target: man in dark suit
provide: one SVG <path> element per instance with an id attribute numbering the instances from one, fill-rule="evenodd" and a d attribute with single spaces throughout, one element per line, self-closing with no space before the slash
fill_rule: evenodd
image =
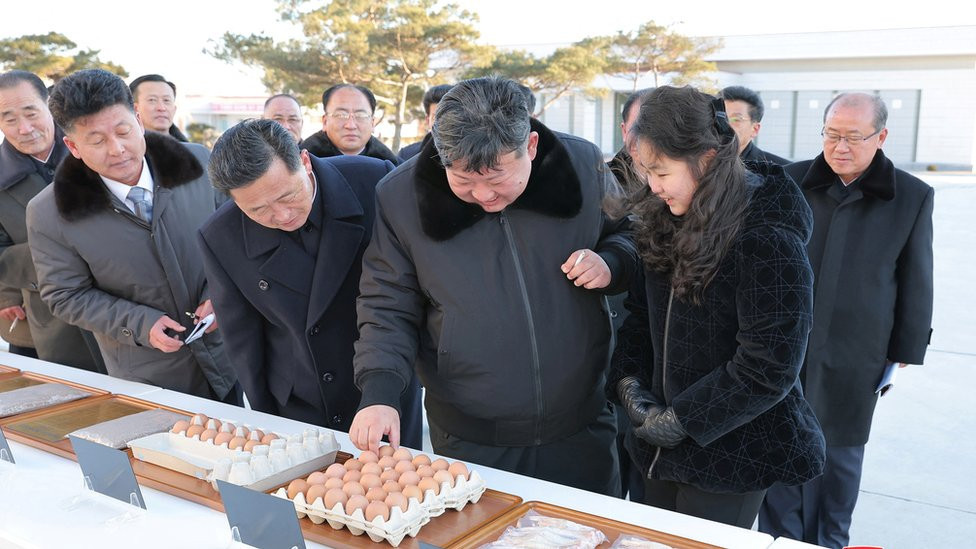
<path id="1" fill-rule="evenodd" d="M 813 323 L 801 378 L 806 396 L 820 421 L 827 443 L 825 475 L 796 487 L 775 485 L 769 490 L 759 516 L 760 530 L 775 536 L 785 536 L 826 547 L 839 548 L 848 544 L 851 519 L 858 495 L 864 453 L 878 396 L 875 390 L 888 364 L 922 364 L 930 336 L 933 301 L 933 188 L 910 174 L 894 167 L 881 150 L 887 136 L 887 108 L 879 96 L 862 93 L 839 94 L 824 110 L 823 153 L 814 159 L 789 165 L 786 171 L 800 186 L 814 214 L 814 231 L 807 248 L 815 277 Z"/>
<path id="2" fill-rule="evenodd" d="M 739 140 L 739 154 L 744 161 L 763 162 L 768 162 L 782 166 L 786 166 L 791 161 L 760 149 L 755 145 L 754 140 L 758 137 L 764 112 L 764 106 L 761 98 L 758 93 L 751 89 L 741 86 L 730 86 L 723 89 L 719 94 L 724 100 L 729 121 Z"/>
<path id="3" fill-rule="evenodd" d="M 214 187 L 229 193 L 234 202 L 225 203 L 200 230 L 200 242 L 215 310 L 247 398 L 254 409 L 347 432 L 360 402 L 360 393 L 353 384 L 352 359 L 358 334 L 356 311 L 362 255 L 371 238 L 375 214 L 374 186 L 394 166 L 389 162 L 361 156 L 340 156 L 322 160 L 300 150 L 289 131 L 272 120 L 247 120 L 226 131 L 216 143 L 208 167 Z M 421 448 L 421 424 L 419 388 L 415 382 L 401 394 L 401 405 L 410 411 L 410 430 L 404 445 Z"/>

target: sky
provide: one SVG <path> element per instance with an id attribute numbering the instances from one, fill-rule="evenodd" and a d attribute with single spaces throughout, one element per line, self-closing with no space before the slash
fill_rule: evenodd
<path id="1" fill-rule="evenodd" d="M 567 44 L 585 37 L 633 29 L 649 20 L 674 27 L 680 33 L 697 36 L 789 33 L 964 25 L 976 25 L 976 10 L 958 8 L 958 0 L 927 0 L 922 10 L 919 2 L 885 2 L 880 9 L 874 1 L 792 3 L 781 0 L 746 0 L 738 4 L 708 1 L 568 0 L 454 0 L 459 6 L 479 14 L 482 43 L 518 48 L 536 49 Z M 225 32 L 285 34 L 296 31 L 292 25 L 280 22 L 273 0 L 172 0 L 152 3 L 129 0 L 42 0 L 36 4 L 43 12 L 27 18 L 23 2 L 0 18 L 0 38 L 58 31 L 82 47 L 101 50 L 100 58 L 122 64 L 133 77 L 147 73 L 160 73 L 175 82 L 181 95 L 265 95 L 258 70 L 228 64 L 204 54 L 202 50 Z"/>

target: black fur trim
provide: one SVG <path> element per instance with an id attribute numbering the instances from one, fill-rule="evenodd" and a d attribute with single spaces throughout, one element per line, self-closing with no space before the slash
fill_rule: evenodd
<path id="1" fill-rule="evenodd" d="M 582 193 L 580 181 L 567 150 L 556 134 L 534 119 L 531 122 L 531 129 L 539 134 L 537 155 L 533 161 L 530 177 L 522 194 L 510 207 L 535 211 L 549 216 L 568 219 L 577 215 L 582 207 Z M 415 175 L 421 222 L 425 234 L 437 241 L 447 240 L 469 227 L 486 215 L 480 206 L 462 201 L 451 190 L 432 139 L 426 139 L 418 156 Z"/>

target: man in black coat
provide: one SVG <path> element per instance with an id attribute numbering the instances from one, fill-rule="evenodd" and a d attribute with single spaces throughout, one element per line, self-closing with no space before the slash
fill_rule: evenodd
<path id="1" fill-rule="evenodd" d="M 932 218 L 934 190 L 916 177 L 895 168 L 880 149 L 886 138 L 887 108 L 878 96 L 860 93 L 847 93 L 838 96 L 825 108 L 823 154 L 812 160 L 791 164 L 786 170 L 800 186 L 814 213 L 814 232 L 807 248 L 815 276 L 814 317 L 802 377 L 807 398 L 817 414 L 827 441 L 827 463 L 824 475 L 799 487 L 774 486 L 769 492 L 760 515 L 760 529 L 775 536 L 785 536 L 828 547 L 847 546 L 848 532 L 858 493 L 865 446 L 878 396 L 875 390 L 888 364 L 922 364 L 931 333 L 933 290 Z"/>
<path id="2" fill-rule="evenodd" d="M 295 140 L 285 128 L 271 120 L 251 120 L 240 123 L 223 134 L 214 147 L 209 168 L 214 187 L 229 193 L 234 202 L 225 203 L 200 230 L 200 242 L 213 303 L 228 349 L 248 399 L 254 409 L 347 432 L 361 397 L 352 380 L 353 343 L 358 337 L 356 310 L 362 255 L 371 238 L 374 216 L 374 185 L 394 167 L 390 163 L 364 157 L 315 158 L 297 148 Z M 420 449 L 422 425 L 418 384 L 411 384 L 401 398 L 407 424 L 405 444 Z"/>
<path id="3" fill-rule="evenodd" d="M 425 126 L 429 132 L 433 125 L 438 104 L 444 95 L 450 90 L 452 86 L 447 84 L 430 87 L 425 93 L 422 100 L 422 104 L 425 112 Z M 399 150 L 398 156 L 402 163 L 419 153 L 423 144 L 423 139 L 403 147 Z"/>
<path id="4" fill-rule="evenodd" d="M 724 88 L 719 95 L 725 100 L 726 110 L 730 124 L 734 130 L 739 141 L 739 154 L 744 161 L 761 162 L 769 162 L 782 166 L 790 164 L 789 160 L 759 149 L 753 141 L 758 136 L 764 112 L 764 106 L 761 98 L 758 93 L 751 89 L 741 86 L 731 86 Z"/>
<path id="5" fill-rule="evenodd" d="M 396 166 L 401 161 L 390 149 L 373 136 L 376 98 L 368 88 L 347 84 L 338 84 L 327 89 L 322 96 L 322 102 L 325 113 L 323 117 L 323 129 L 300 142 L 300 148 L 305 149 L 311 154 L 320 158 L 344 155 L 361 155 L 390 161 Z"/>

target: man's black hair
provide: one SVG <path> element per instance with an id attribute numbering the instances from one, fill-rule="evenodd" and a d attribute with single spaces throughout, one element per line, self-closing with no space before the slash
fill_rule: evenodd
<path id="1" fill-rule="evenodd" d="M 443 97 L 453 86 L 448 84 L 443 84 L 441 85 L 433 86 L 426 91 L 423 97 L 422 103 L 426 115 L 430 115 L 430 106 L 439 103 Z"/>
<path id="2" fill-rule="evenodd" d="M 764 114 L 764 107 L 763 102 L 759 94 L 755 91 L 749 88 L 742 86 L 730 86 L 723 89 L 719 94 L 723 99 L 730 101 L 742 101 L 750 105 L 749 110 L 749 115 L 753 122 L 761 122 Z"/>
<path id="3" fill-rule="evenodd" d="M 328 101 L 333 93 L 340 89 L 347 88 L 352 88 L 361 92 L 366 98 L 370 106 L 371 113 L 375 113 L 377 103 L 374 94 L 367 88 L 363 86 L 344 83 L 332 86 L 323 92 L 322 99 L 323 110 L 327 112 Z"/>
<path id="4" fill-rule="evenodd" d="M 66 131 L 71 132 L 75 122 L 80 118 L 95 114 L 106 108 L 116 105 L 122 105 L 134 113 L 132 94 L 121 78 L 113 73 L 100 69 L 84 69 L 71 74 L 57 83 L 50 95 L 48 102 L 55 123 Z"/>
<path id="5" fill-rule="evenodd" d="M 175 97 L 176 93 L 176 88 L 175 84 L 167 80 L 162 76 L 158 74 L 146 74 L 148 75 L 143 75 L 135 79 L 129 84 L 129 88 L 134 97 L 137 95 L 137 89 L 139 85 L 145 82 L 159 82 L 166 83 L 172 90 Z"/>

